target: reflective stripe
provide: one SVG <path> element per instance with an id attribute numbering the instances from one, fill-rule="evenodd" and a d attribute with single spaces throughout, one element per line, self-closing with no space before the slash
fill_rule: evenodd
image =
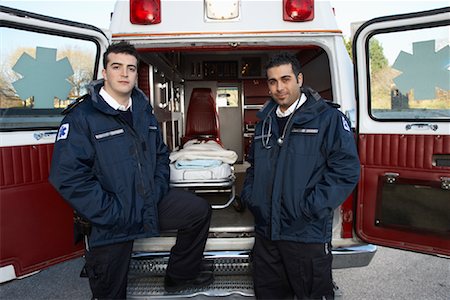
<path id="1" fill-rule="evenodd" d="M 319 130 L 315 128 L 295 128 L 290 131 L 293 133 L 302 133 L 315 134 L 319 132 Z"/>
<path id="2" fill-rule="evenodd" d="M 96 134 L 95 137 L 97 140 L 112 136 L 118 135 L 124 133 L 124 129 L 120 128 L 122 129 L 119 129 L 103 133 L 99 134 Z"/>

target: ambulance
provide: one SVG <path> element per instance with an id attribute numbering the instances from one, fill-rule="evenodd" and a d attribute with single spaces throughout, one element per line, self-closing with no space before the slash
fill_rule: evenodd
<path id="1" fill-rule="evenodd" d="M 329 2 L 314 0 L 128 0 L 116 2 L 108 32 L 93 26 L 0 6 L 1 56 L 0 86 L 0 282 L 24 277 L 61 262 L 83 256 L 84 246 L 73 242 L 73 211 L 47 181 L 54 142 L 62 116 L 61 112 L 73 101 L 87 92 L 86 87 L 90 81 L 101 78 L 102 54 L 111 42 L 127 41 L 135 45 L 140 54 L 138 86 L 146 94 L 158 120 L 166 143 L 172 151 L 180 150 L 186 131 L 186 117 L 192 92 L 196 89 L 208 89 L 215 98 L 220 130 L 220 138 L 225 148 L 235 151 L 238 157 L 234 166 L 236 195 L 233 204 L 239 203 L 239 194 L 248 164 L 246 160 L 259 110 L 269 98 L 264 66 L 270 56 L 281 51 L 291 52 L 300 59 L 305 85 L 312 87 L 347 115 L 352 123 L 361 163 L 361 178 L 353 194 L 334 212 L 333 235 L 333 268 L 366 267 L 375 255 L 377 245 L 450 257 L 450 48 L 449 43 L 450 7 L 413 13 L 381 17 L 365 22 L 354 32 L 352 49 L 347 48 L 342 32 L 337 26 L 333 8 Z M 204 289 L 182 291 L 175 296 L 253 296 L 251 273 L 251 254 L 254 238 L 254 227 L 251 213 L 238 205 L 231 205 L 223 209 L 214 209 L 204 257 L 214 265 L 215 282 Z M 163 281 L 169 251 L 175 240 L 175 232 L 163 232 L 160 237 L 135 241 L 128 288 L 128 298 L 174 297 L 164 292 Z"/>

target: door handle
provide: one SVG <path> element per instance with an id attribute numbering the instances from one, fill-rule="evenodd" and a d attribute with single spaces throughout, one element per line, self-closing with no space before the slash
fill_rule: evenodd
<path id="1" fill-rule="evenodd" d="M 53 138 L 57 135 L 58 131 L 56 130 L 51 130 L 53 131 L 42 132 L 34 133 L 33 136 L 36 140 L 46 139 Z"/>
<path id="2" fill-rule="evenodd" d="M 438 129 L 438 125 L 436 124 L 431 124 L 419 123 L 416 123 L 412 124 L 407 124 L 405 127 L 406 130 L 410 130 L 414 128 L 421 130 L 425 130 L 430 129 L 434 131 L 435 131 Z"/>

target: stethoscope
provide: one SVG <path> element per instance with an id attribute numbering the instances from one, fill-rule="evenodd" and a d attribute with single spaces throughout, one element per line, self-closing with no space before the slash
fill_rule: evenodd
<path id="1" fill-rule="evenodd" d="M 268 114 L 264 119 L 262 125 L 262 131 L 261 140 L 262 144 L 265 149 L 271 149 L 272 147 L 269 142 L 270 142 L 270 138 L 272 134 L 272 125 L 273 119 L 272 114 L 274 111 L 278 106 L 274 105 Z M 299 106 L 300 101 L 298 101 L 293 112 L 290 115 L 284 127 L 282 135 L 277 139 L 277 143 L 280 147 L 283 145 L 287 129 L 288 128 L 292 118 L 296 112 Z M 265 135 L 266 129 L 267 126 L 267 132 Z"/>

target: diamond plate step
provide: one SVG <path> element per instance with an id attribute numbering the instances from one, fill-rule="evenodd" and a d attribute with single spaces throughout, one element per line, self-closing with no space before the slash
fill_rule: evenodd
<path id="1" fill-rule="evenodd" d="M 167 293 L 164 289 L 164 276 L 138 277 L 130 278 L 128 282 L 127 299 L 146 299 L 150 298 L 155 299 L 190 297 L 203 295 L 213 297 L 221 297 L 235 295 L 246 297 L 254 297 L 252 277 L 249 275 L 236 275 L 224 276 L 215 276 L 215 281 L 207 287 L 195 289 L 188 289 L 175 293 Z"/>
<path id="2" fill-rule="evenodd" d="M 168 258 L 167 254 L 135 256 L 131 261 L 130 266 L 128 283 L 127 298 L 134 299 L 140 299 L 175 298 L 201 296 L 213 296 L 218 297 L 235 295 L 241 297 L 254 297 L 251 269 L 248 253 L 231 254 L 229 252 L 218 254 L 205 253 L 205 263 L 212 265 L 215 278 L 215 281 L 210 285 L 203 288 L 183 290 L 175 294 L 174 293 L 168 294 L 164 289 L 164 277 L 167 266 Z"/>
<path id="3" fill-rule="evenodd" d="M 251 273 L 251 265 L 248 256 L 242 256 L 240 257 L 229 257 L 209 258 L 205 259 L 208 263 L 212 263 L 214 267 L 214 275 L 247 275 Z M 155 257 L 153 258 L 146 258 L 132 259 L 130 264 L 129 273 L 129 277 L 138 276 L 164 276 L 167 267 L 168 257 Z"/>

